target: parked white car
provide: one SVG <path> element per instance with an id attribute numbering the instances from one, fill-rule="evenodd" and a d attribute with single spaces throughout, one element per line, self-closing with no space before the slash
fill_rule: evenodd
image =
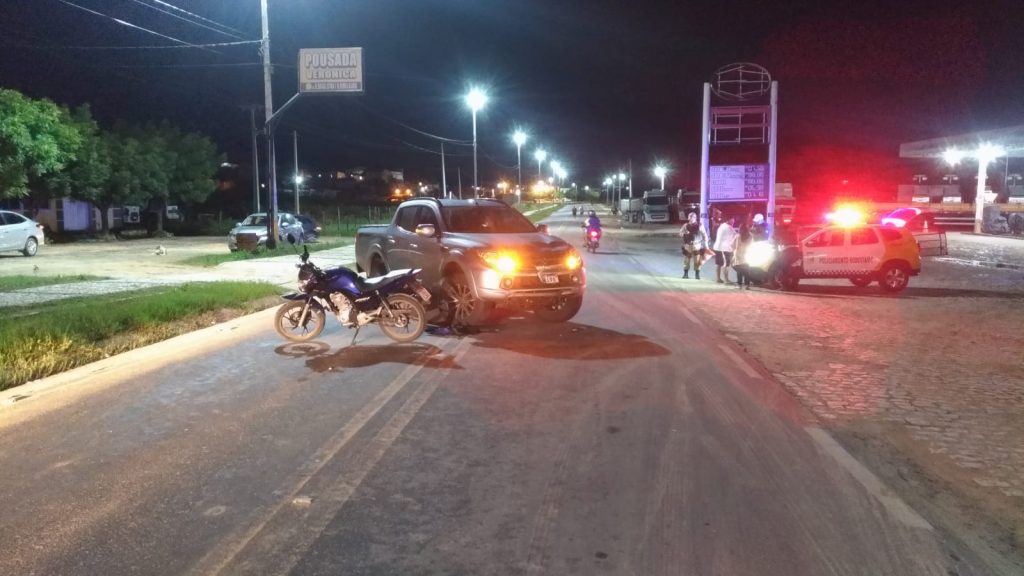
<path id="1" fill-rule="evenodd" d="M 44 230 L 42 225 L 29 218 L 15 212 L 0 210 L 0 252 L 9 251 L 20 251 L 27 257 L 33 256 L 38 252 L 38 247 L 44 244 Z"/>
<path id="2" fill-rule="evenodd" d="M 228 236 L 228 248 L 233 252 L 239 250 L 254 251 L 265 247 L 267 238 L 267 224 L 270 217 L 265 213 L 256 213 L 250 215 L 231 230 Z M 291 213 L 278 212 L 278 221 L 279 241 L 285 244 L 302 244 L 304 237 L 303 225 Z"/>

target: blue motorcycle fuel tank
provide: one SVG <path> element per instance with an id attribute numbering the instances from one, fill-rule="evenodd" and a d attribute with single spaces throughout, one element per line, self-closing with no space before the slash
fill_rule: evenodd
<path id="1" fill-rule="evenodd" d="M 353 296 L 360 296 L 362 292 L 359 287 L 359 275 L 354 271 L 344 267 L 326 271 L 327 276 L 326 285 L 329 291 L 334 292 L 344 292 Z"/>

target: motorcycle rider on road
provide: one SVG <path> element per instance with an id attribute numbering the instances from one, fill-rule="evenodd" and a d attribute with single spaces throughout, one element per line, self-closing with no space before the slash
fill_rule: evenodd
<path id="1" fill-rule="evenodd" d="M 601 230 L 601 222 L 594 210 L 590 210 L 583 225 L 585 229 L 585 243 L 589 241 L 589 235 L 592 230 L 596 230 L 600 236 Z"/>

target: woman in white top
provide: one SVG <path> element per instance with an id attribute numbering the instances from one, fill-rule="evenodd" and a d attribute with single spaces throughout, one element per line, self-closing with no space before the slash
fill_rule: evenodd
<path id="1" fill-rule="evenodd" d="M 715 254 L 716 274 L 716 282 L 721 283 L 725 282 L 730 284 L 728 269 L 732 264 L 733 251 L 736 244 L 738 234 L 734 228 L 735 218 L 729 218 L 718 227 L 713 248 Z M 723 281 L 722 275 L 723 267 L 725 270 L 725 276 Z"/>

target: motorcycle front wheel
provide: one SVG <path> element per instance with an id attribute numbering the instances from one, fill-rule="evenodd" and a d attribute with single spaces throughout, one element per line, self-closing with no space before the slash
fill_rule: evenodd
<path id="1" fill-rule="evenodd" d="M 302 318 L 306 301 L 289 301 L 279 307 L 275 315 L 275 329 L 279 335 L 290 341 L 297 342 L 305 342 L 316 338 L 324 328 L 326 316 L 323 308 L 316 301 L 310 301 L 308 310 L 305 319 Z"/>
<path id="2" fill-rule="evenodd" d="M 394 294 L 386 298 L 392 315 L 382 314 L 377 323 L 384 334 L 396 342 L 405 343 L 414 341 L 420 337 L 426 328 L 426 312 L 423 306 L 415 297 L 405 294 Z"/>

